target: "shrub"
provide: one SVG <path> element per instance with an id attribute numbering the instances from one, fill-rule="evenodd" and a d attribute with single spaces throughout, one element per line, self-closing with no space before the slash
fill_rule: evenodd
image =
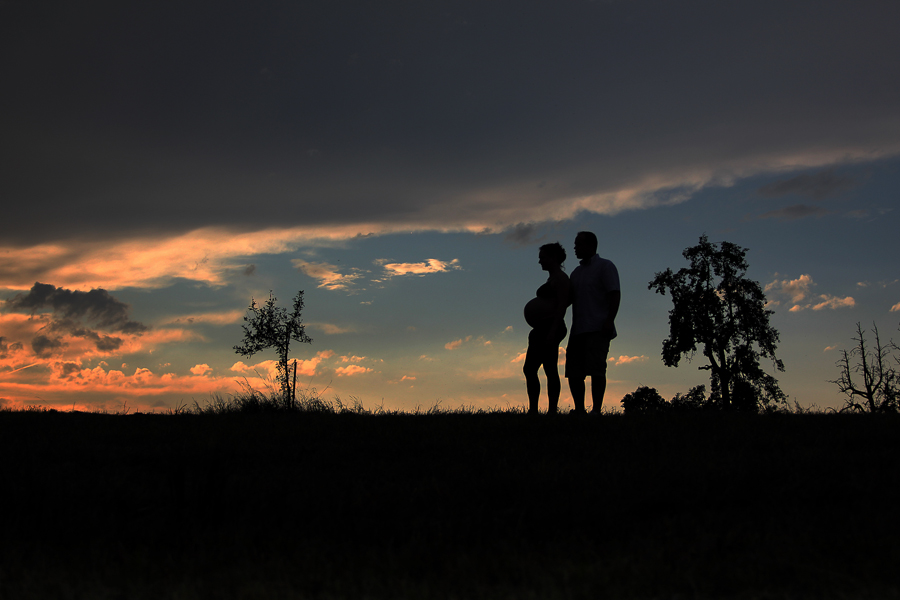
<path id="1" fill-rule="evenodd" d="M 635 391 L 624 396 L 621 402 L 624 410 L 625 414 L 649 414 L 666 412 L 670 407 L 655 388 L 644 386 L 640 386 Z"/>

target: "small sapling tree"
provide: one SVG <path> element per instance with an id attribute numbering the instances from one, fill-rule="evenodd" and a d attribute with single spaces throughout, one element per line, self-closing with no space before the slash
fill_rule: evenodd
<path id="1" fill-rule="evenodd" d="M 900 357 L 894 356 L 893 352 L 900 349 L 892 341 L 885 345 L 881 342 L 877 327 L 873 323 L 874 346 L 868 345 L 860 323 L 857 322 L 857 337 L 851 338 L 857 343 L 851 351 L 843 350 L 841 359 L 836 363 L 840 370 L 839 378 L 832 381 L 847 398 L 843 411 L 874 412 L 900 412 L 900 372 L 896 369 L 900 362 Z"/>
<path id="2" fill-rule="evenodd" d="M 276 377 L 281 389 L 283 408 L 292 408 L 295 400 L 296 376 L 292 386 L 288 366 L 290 342 L 311 343 L 312 339 L 307 335 L 300 315 L 304 306 L 303 293 L 301 289 L 293 300 L 293 308 L 290 313 L 284 308 L 276 306 L 276 299 L 270 290 L 269 299 L 260 305 L 253 298 L 249 307 L 249 314 L 244 317 L 246 324 L 242 326 L 244 333 L 243 343 L 233 347 L 237 354 L 249 357 L 267 348 L 275 348 L 278 354 L 277 373 Z"/>
<path id="3" fill-rule="evenodd" d="M 745 259 L 747 250 L 729 242 L 714 244 L 704 235 L 697 246 L 687 248 L 682 254 L 691 265 L 673 273 L 671 269 L 656 274 L 648 287 L 663 295 L 670 292 L 674 305 L 669 314 L 670 335 L 663 343 L 662 358 L 667 366 L 678 366 L 681 357 L 691 360 L 700 345 L 708 364 L 698 368 L 711 371 L 711 390 L 710 401 L 722 407 L 755 410 L 785 403 L 786 399 L 775 379 L 759 366 L 759 358 L 770 358 L 779 372 L 784 370 L 783 363 L 774 356 L 779 333 L 769 324 L 770 311 L 765 309 L 765 296 L 759 284 L 745 277 L 748 265 Z"/>

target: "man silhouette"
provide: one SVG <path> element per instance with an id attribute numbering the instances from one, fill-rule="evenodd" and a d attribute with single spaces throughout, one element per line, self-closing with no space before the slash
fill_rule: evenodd
<path id="1" fill-rule="evenodd" d="M 611 261 L 600 257 L 597 253 L 598 242 L 595 233 L 584 231 L 577 233 L 574 246 L 575 254 L 581 264 L 574 269 L 570 277 L 572 310 L 572 326 L 566 353 L 565 375 L 568 380 L 576 414 L 585 414 L 586 377 L 591 376 L 592 414 L 600 414 L 606 387 L 606 368 L 610 342 L 617 334 L 614 322 L 619 308 L 621 298 L 618 271 Z"/>

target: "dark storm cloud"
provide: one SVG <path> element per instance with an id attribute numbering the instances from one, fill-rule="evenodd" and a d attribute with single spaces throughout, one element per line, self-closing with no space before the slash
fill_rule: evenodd
<path id="1" fill-rule="evenodd" d="M 0 222 L 0 233 L 7 244 L 27 245 L 67 237 L 98 239 L 224 225 L 245 229 L 302 224 L 446 222 L 450 217 L 471 221 L 499 205 L 531 212 L 517 221 L 554 217 L 546 203 L 632 188 L 645 181 L 722 172 L 748 172 L 747 164 L 782 164 L 786 157 L 892 152 L 900 148 L 900 60 L 900 4 L 875 0 L 846 3 L 750 1 L 517 2 L 217 2 L 7 2 L 0 5 L 0 77 L 5 82 L 0 104 L 0 196 L 15 212 Z"/>
<path id="2" fill-rule="evenodd" d="M 760 188 L 759 193 L 765 196 L 774 197 L 793 194 L 807 196 L 815 200 L 820 200 L 850 188 L 857 184 L 855 179 L 838 175 L 834 169 L 830 168 L 811 174 L 806 173 L 787 179 L 769 184 Z"/>
<path id="3" fill-rule="evenodd" d="M 47 308 L 52 309 L 55 318 L 53 327 L 61 329 L 72 329 L 76 319 L 83 319 L 100 328 L 127 334 L 139 334 L 148 330 L 148 326 L 128 319 L 129 306 L 115 298 L 104 289 L 96 289 L 86 292 L 69 290 L 38 282 L 25 294 L 21 293 L 6 302 L 6 307 L 12 310 L 32 313 Z"/>

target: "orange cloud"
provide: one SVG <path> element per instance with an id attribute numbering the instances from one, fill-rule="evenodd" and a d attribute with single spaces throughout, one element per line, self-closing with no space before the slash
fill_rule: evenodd
<path id="1" fill-rule="evenodd" d="M 374 372 L 373 369 L 354 364 L 352 364 L 345 367 L 339 367 L 335 369 L 335 374 L 340 377 L 341 376 L 351 376 Z"/>
<path id="2" fill-rule="evenodd" d="M 200 364 L 196 365 L 190 369 L 190 372 L 198 376 L 202 376 L 212 371 L 212 369 L 209 365 L 204 363 L 205 364 Z"/>
<path id="3" fill-rule="evenodd" d="M 185 342 L 204 339 L 195 333 L 177 328 L 151 330 L 138 334 L 116 333 L 109 335 L 101 333 L 93 338 L 65 331 L 56 332 L 51 340 L 45 333 L 52 320 L 48 314 L 42 314 L 31 316 L 12 313 L 0 315 L 0 326 L 4 335 L 0 341 L 0 372 L 4 368 L 15 369 L 27 364 L 51 364 L 57 362 L 73 362 L 79 364 L 96 357 L 107 357 L 151 351 L 164 344 Z"/>
<path id="4" fill-rule="evenodd" d="M 789 312 L 799 312 L 809 308 L 814 311 L 818 311 L 826 309 L 831 309 L 835 310 L 841 308 L 847 308 L 855 306 L 855 300 L 851 297 L 840 298 L 824 294 L 819 296 L 820 302 L 815 304 L 809 303 L 802 305 L 796 305 L 791 308 Z"/>
<path id="5" fill-rule="evenodd" d="M 639 356 L 628 356 L 622 355 L 617 358 L 615 357 L 611 357 L 606 360 L 613 363 L 614 366 L 617 366 L 625 364 L 646 362 L 648 359 L 648 357 L 643 355 Z"/>
<path id="6" fill-rule="evenodd" d="M 809 275 L 803 274 L 798 279 L 790 280 L 776 280 L 766 285 L 763 291 L 787 296 L 793 305 L 788 312 L 798 312 L 808 309 L 816 311 L 828 308 L 835 309 L 855 306 L 855 300 L 851 297 L 841 298 L 827 294 L 818 295 L 819 302 L 812 302 L 800 303 L 809 296 L 811 288 L 816 285 Z M 772 301 L 771 304 L 779 304 L 779 301 Z"/>
<path id="7" fill-rule="evenodd" d="M 447 350 L 454 350 L 459 348 L 464 342 L 469 342 L 472 338 L 471 334 L 465 338 L 453 341 L 444 345 Z"/>
<path id="8" fill-rule="evenodd" d="M 277 361 L 273 360 L 266 360 L 252 365 L 248 365 L 241 361 L 234 363 L 230 369 L 231 371 L 244 374 L 252 372 L 263 378 L 270 380 L 275 380 L 277 373 Z M 318 366 L 324 361 L 334 356 L 334 351 L 330 350 L 325 350 L 317 353 L 313 358 L 305 360 L 297 359 L 297 374 L 309 377 L 316 375 Z M 293 371 L 294 359 L 291 359 L 289 368 Z"/>
<path id="9" fill-rule="evenodd" d="M 766 293 L 772 292 L 783 295 L 788 296 L 793 303 L 800 303 L 807 295 L 811 287 L 815 285 L 810 275 L 805 274 L 794 280 L 776 280 L 766 285 L 764 289 Z"/>
<path id="10" fill-rule="evenodd" d="M 18 378 L 11 381 L 3 376 L 3 400 L 7 406 L 20 407 L 35 404 L 37 400 L 42 404 L 55 404 L 66 403 L 67 407 L 90 409 L 104 408 L 109 405 L 120 406 L 124 399 L 148 409 L 153 402 L 139 402 L 143 398 L 166 396 L 184 398 L 214 393 L 236 388 L 234 382 L 194 376 L 177 376 L 171 373 L 157 374 L 146 368 L 138 367 L 129 375 L 124 370 L 112 369 L 104 362 L 93 368 L 80 368 L 77 364 L 59 362 L 43 365 L 27 378 Z M 84 405 L 82 398 L 91 398 L 90 405 Z M 72 406 L 73 396 L 76 400 Z"/>
<path id="11" fill-rule="evenodd" d="M 374 261 L 379 264 L 387 271 L 387 277 L 410 275 L 414 275 L 423 276 L 429 274 L 445 272 L 451 270 L 457 270 L 461 269 L 458 258 L 450 261 L 443 261 L 436 259 L 428 259 L 424 262 L 416 263 L 387 263 L 385 258 Z"/>

